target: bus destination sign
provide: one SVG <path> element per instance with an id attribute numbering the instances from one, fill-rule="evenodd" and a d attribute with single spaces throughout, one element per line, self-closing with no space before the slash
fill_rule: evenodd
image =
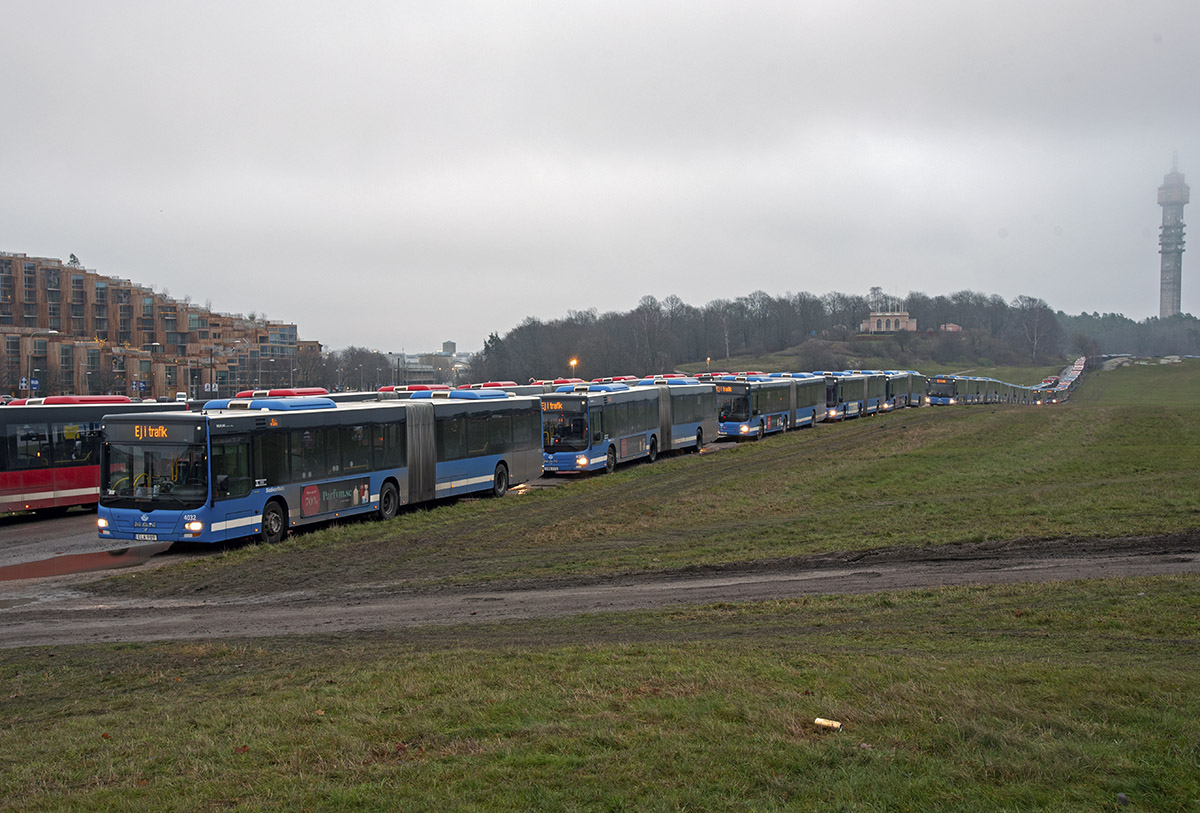
<path id="1" fill-rule="evenodd" d="M 202 427 L 192 421 L 180 422 L 140 419 L 108 421 L 104 423 L 104 435 L 107 442 L 126 443 L 132 442 L 139 443 L 183 443 L 188 444 L 202 441 L 204 436 Z"/>

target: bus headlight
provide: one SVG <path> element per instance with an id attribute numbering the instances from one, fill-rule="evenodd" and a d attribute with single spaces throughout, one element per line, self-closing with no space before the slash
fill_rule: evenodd
<path id="1" fill-rule="evenodd" d="M 191 532 L 198 533 L 203 530 L 203 523 L 199 521 L 190 521 L 185 524 L 185 530 Z"/>
<path id="2" fill-rule="evenodd" d="M 107 529 L 109 524 L 107 519 L 102 517 L 97 519 L 97 527 L 100 529 Z"/>
<path id="3" fill-rule="evenodd" d="M 577 468 L 586 468 L 589 461 L 587 455 L 581 455 L 576 458 L 575 464 L 576 463 Z"/>
<path id="4" fill-rule="evenodd" d="M 744 424 L 739 427 L 739 434 L 749 434 L 749 426 Z"/>

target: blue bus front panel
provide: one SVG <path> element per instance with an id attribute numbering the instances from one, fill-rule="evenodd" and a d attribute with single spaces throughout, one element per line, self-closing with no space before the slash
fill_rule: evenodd
<path id="1" fill-rule="evenodd" d="M 738 438 L 756 437 L 759 431 L 760 423 L 764 434 L 769 434 L 782 431 L 787 427 L 788 412 L 765 414 L 746 421 L 723 421 L 718 423 L 718 436 Z"/>

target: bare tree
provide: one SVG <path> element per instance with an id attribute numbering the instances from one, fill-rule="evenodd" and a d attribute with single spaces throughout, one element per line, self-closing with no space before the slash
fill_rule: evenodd
<path id="1" fill-rule="evenodd" d="M 1021 295 L 1013 300 L 1012 307 L 1016 313 L 1013 321 L 1016 338 L 1023 343 L 1031 362 L 1036 362 L 1040 354 L 1057 355 L 1061 349 L 1062 329 L 1054 313 L 1042 299 Z"/>

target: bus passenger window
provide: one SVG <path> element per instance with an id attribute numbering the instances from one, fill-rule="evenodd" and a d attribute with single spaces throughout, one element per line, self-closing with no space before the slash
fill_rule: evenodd
<path id="1" fill-rule="evenodd" d="M 214 492 L 217 499 L 230 499 L 244 496 L 250 493 L 253 483 L 250 473 L 249 458 L 249 442 L 244 439 L 230 439 L 224 442 L 214 442 L 212 446 L 212 464 Z"/>
<path id="2" fill-rule="evenodd" d="M 15 469 L 31 469 L 48 467 L 50 463 L 50 440 L 47 424 L 12 424 L 7 427 L 7 436 L 8 458 L 10 466 Z"/>

